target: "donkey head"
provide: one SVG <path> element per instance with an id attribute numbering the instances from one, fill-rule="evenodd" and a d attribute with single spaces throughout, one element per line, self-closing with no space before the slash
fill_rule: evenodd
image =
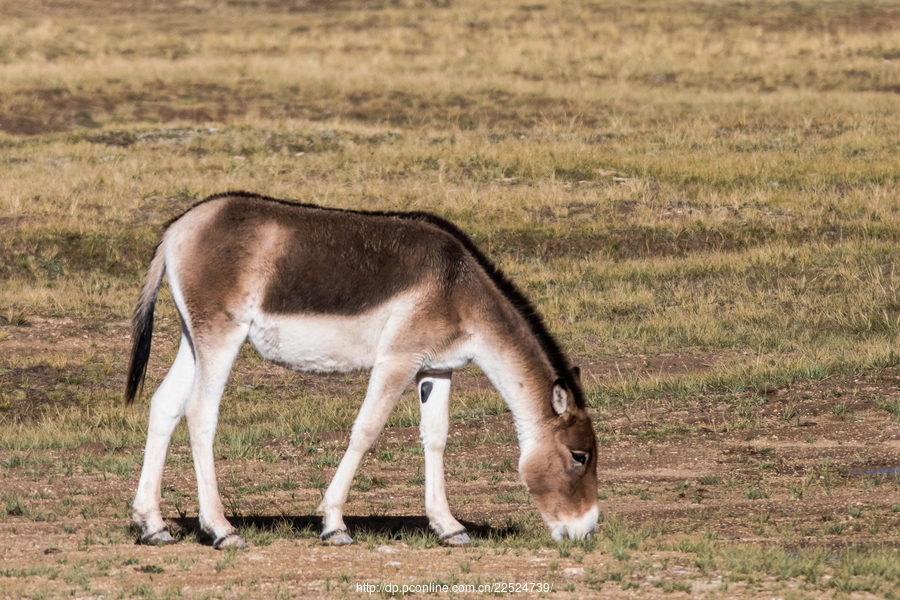
<path id="1" fill-rule="evenodd" d="M 590 419 L 585 410 L 578 368 L 573 368 L 569 383 L 560 378 L 553 384 L 550 404 L 552 411 L 539 439 L 521 456 L 519 468 L 523 481 L 533 496 L 543 518 L 551 530 L 553 538 L 560 541 L 566 538 L 580 539 L 590 536 L 596 527 L 599 515 L 597 499 L 597 439 Z"/>

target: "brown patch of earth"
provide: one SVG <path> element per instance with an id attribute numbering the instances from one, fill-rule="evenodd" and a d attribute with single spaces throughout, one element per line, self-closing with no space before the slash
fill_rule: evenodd
<path id="1" fill-rule="evenodd" d="M 423 461 L 416 427 L 386 429 L 362 464 L 346 507 L 347 523 L 358 543 L 346 548 L 324 547 L 314 538 L 321 524 L 313 512 L 345 446 L 347 431 L 294 435 L 268 441 L 266 459 L 217 458 L 218 480 L 226 512 L 246 533 L 251 549 L 236 553 L 214 551 L 197 527 L 196 485 L 188 446 L 172 446 L 164 479 L 163 510 L 181 543 L 162 548 L 135 545 L 137 533 L 130 525 L 130 505 L 140 473 L 141 447 L 109 448 L 94 442 L 69 450 L 0 450 L 2 481 L 0 518 L 0 597 L 132 597 L 364 597 L 377 585 L 418 586 L 412 597 L 447 597 L 441 585 L 531 584 L 523 596 L 538 597 L 545 583 L 553 588 L 541 597 L 686 597 L 685 592 L 666 593 L 660 582 L 678 582 L 695 595 L 747 598 L 797 588 L 801 579 L 779 580 L 774 574 L 757 581 L 731 578 L 722 560 L 711 568 L 696 566 L 695 556 L 679 548 L 679 539 L 703 539 L 722 545 L 774 546 L 791 550 L 814 547 L 836 550 L 861 545 L 897 548 L 900 523 L 900 425 L 884 407 L 900 399 L 897 371 L 891 370 L 793 383 L 791 387 L 720 398 L 702 397 L 686 403 L 652 402 L 594 415 L 600 439 L 599 502 L 603 519 L 596 549 L 562 551 L 551 545 L 520 541 L 541 531 L 539 515 L 518 478 L 515 430 L 509 414 L 452 421 L 445 459 L 448 497 L 455 516 L 469 527 L 475 541 L 471 548 L 446 549 L 429 536 L 423 505 Z M 128 323 L 112 323 L 100 328 L 76 321 L 32 318 L 30 327 L 7 327 L 0 351 L 10 366 L 0 376 L 0 389 L 21 391 L 12 408 L 46 414 L 58 403 L 80 401 L 52 396 L 57 379 L 78 376 L 86 368 L 72 360 L 53 360 L 76 351 L 128 354 Z M 585 366 L 587 381 L 624 377 L 668 377 L 710 368 L 727 355 L 687 356 L 673 354 L 622 358 Z M 622 556 L 614 557 L 606 528 L 618 522 L 645 540 Z M 346 394 L 363 380 L 301 376 L 323 392 Z M 456 382 L 467 389 L 489 390 L 482 376 L 465 371 Z M 162 322 L 161 347 L 173 344 L 178 328 Z M 634 589 L 606 576 L 624 566 Z M 280 368 L 261 363 L 253 372 L 282 378 Z M 168 366 L 156 358 L 150 375 L 158 381 Z M 477 587 L 456 592 L 456 598 L 482 598 Z M 112 387 L 120 385 L 118 373 L 110 377 Z"/>

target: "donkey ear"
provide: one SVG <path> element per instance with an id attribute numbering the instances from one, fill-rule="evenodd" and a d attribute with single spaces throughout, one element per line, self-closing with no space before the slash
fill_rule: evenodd
<path id="1" fill-rule="evenodd" d="M 581 369 L 577 366 L 571 366 L 570 372 L 573 378 L 578 385 L 581 386 Z"/>
<path id="2" fill-rule="evenodd" d="M 552 406 L 554 411 L 558 416 L 562 416 L 567 412 L 568 404 L 568 392 L 561 378 L 554 383 L 552 395 Z"/>

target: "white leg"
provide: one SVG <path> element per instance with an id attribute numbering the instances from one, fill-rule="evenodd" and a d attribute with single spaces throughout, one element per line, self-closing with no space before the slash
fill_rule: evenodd
<path id="1" fill-rule="evenodd" d="M 205 353 L 199 358 L 197 381 L 193 392 L 188 400 L 185 413 L 189 429 L 194 465 L 198 487 L 199 520 L 202 529 L 212 536 L 217 549 L 227 546 L 245 546 L 237 531 L 224 517 L 224 509 L 219 496 L 215 471 L 213 445 L 222 395 L 236 355 L 247 334 L 247 327 L 236 327 L 228 333 L 216 332 L 221 336 L 215 348 L 205 347 Z"/>
<path id="2" fill-rule="evenodd" d="M 421 414 L 420 433 L 424 448 L 425 470 L 425 509 L 431 527 L 440 537 L 443 542 L 449 545 L 462 545 L 470 543 L 466 529 L 452 516 L 446 496 L 443 459 L 449 427 L 449 398 L 451 378 L 451 372 L 442 373 L 420 373 L 417 377 L 417 388 L 419 393 Z"/>
<path id="3" fill-rule="evenodd" d="M 322 540 L 333 545 L 342 545 L 352 543 L 352 539 L 347 532 L 343 520 L 343 509 L 354 475 L 364 455 L 368 451 L 379 435 L 391 411 L 396 404 L 403 390 L 413 378 L 417 367 L 412 361 L 404 361 L 393 357 L 390 361 L 380 362 L 376 364 L 372 371 L 366 396 L 352 429 L 348 448 L 317 510 L 323 514 L 323 527 Z"/>
<path id="4" fill-rule="evenodd" d="M 175 541 L 169 533 L 160 513 L 161 482 L 168 445 L 172 434 L 184 413 L 185 405 L 192 390 L 195 374 L 195 362 L 190 345 L 186 339 L 182 338 L 176 358 L 168 373 L 152 398 L 149 418 L 148 433 L 141 476 L 133 505 L 133 519 L 143 529 L 142 541 L 146 543 L 171 543 Z"/>

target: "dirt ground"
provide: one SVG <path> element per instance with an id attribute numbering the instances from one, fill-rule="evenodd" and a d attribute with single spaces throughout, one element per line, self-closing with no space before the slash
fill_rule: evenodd
<path id="1" fill-rule="evenodd" d="M 791 387 L 735 394 L 730 401 L 704 396 L 672 410 L 666 401 L 595 412 L 601 452 L 599 464 L 601 524 L 595 545 L 582 548 L 524 541 L 523 532 L 538 531 L 539 515 L 516 475 L 518 449 L 510 414 L 452 421 L 446 461 L 448 494 L 455 516 L 470 528 L 476 543 L 467 548 L 444 548 L 427 534 L 417 428 L 386 429 L 360 470 L 346 510 L 346 522 L 358 543 L 336 549 L 318 543 L 319 518 L 311 514 L 334 470 L 347 438 L 347 431 L 289 436 L 268 441 L 263 458 L 217 458 L 218 479 L 226 508 L 251 544 L 247 551 L 220 552 L 197 530 L 195 481 L 187 445 L 173 445 L 164 481 L 164 510 L 180 544 L 166 547 L 138 546 L 128 507 L 137 484 L 142 446 L 108 448 L 98 442 L 67 450 L 0 450 L 0 594 L 0 598 L 101 597 L 164 597 L 279 598 L 384 596 L 412 585 L 412 597 L 478 598 L 488 595 L 527 597 L 831 597 L 826 587 L 809 586 L 802 578 L 779 579 L 776 573 L 737 579 L 720 551 L 713 565 L 701 563 L 684 540 L 712 540 L 718 547 L 778 547 L 794 553 L 812 547 L 834 552 L 861 544 L 897 548 L 900 529 L 900 424 L 880 405 L 900 398 L 896 370 L 795 382 Z M 0 356 L 17 356 L 20 366 L 0 372 L 0 387 L 21 392 L 5 410 L 37 413 L 68 402 L 48 392 L 60 378 L 87 376 L 77 362 L 46 366 L 48 355 L 69 353 L 89 343 L 95 352 L 128 353 L 127 323 L 97 328 L 70 320 L 33 319 L 29 327 L 5 327 Z M 581 361 L 588 382 L 623 377 L 666 377 L 710 368 L 728 356 L 626 356 L 600 364 Z M 359 385 L 361 379 L 323 378 L 320 385 L 339 394 Z M 484 377 L 467 373 L 455 381 L 457 387 L 491 389 Z M 614 528 L 639 541 L 617 549 Z M 277 377 L 277 367 L 261 365 L 262 376 Z M 755 408 L 752 418 L 738 425 L 747 406 Z M 121 385 L 115 373 L 109 385 Z"/>

